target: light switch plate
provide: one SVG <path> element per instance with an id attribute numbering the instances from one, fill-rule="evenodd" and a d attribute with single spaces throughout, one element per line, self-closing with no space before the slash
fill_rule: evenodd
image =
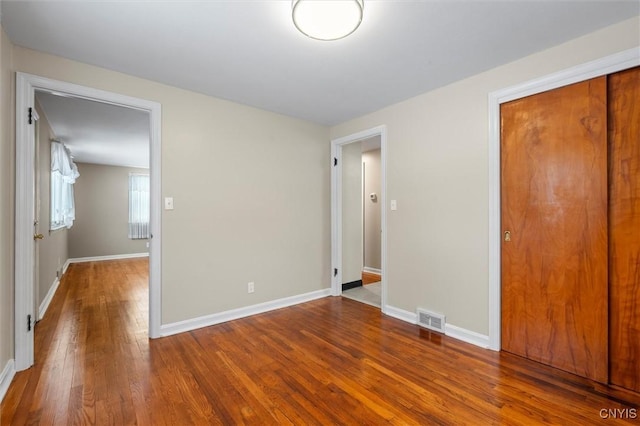
<path id="1" fill-rule="evenodd" d="M 166 210 L 173 210 L 174 208 L 174 202 L 172 197 L 165 197 L 164 202 L 165 211 Z"/>
<path id="2" fill-rule="evenodd" d="M 391 200 L 390 203 L 390 209 L 393 211 L 397 210 L 397 201 L 395 200 Z"/>

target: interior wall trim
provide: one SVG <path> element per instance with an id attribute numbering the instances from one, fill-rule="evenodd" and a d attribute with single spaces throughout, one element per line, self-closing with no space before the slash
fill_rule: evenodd
<path id="1" fill-rule="evenodd" d="M 55 278 L 47 293 L 45 297 L 39 306 L 38 317 L 38 321 L 45 317 L 44 316 L 60 284 L 60 278 Z"/>
<path id="2" fill-rule="evenodd" d="M 640 65 L 640 49 L 636 47 L 599 59 L 569 68 L 561 71 L 489 93 L 488 98 L 489 126 L 488 149 L 489 165 L 488 169 L 489 177 L 489 252 L 489 348 L 498 352 L 501 348 L 501 227 L 500 219 L 501 213 L 500 198 L 500 104 L 604 75 L 613 73 Z"/>
<path id="3" fill-rule="evenodd" d="M 445 335 L 449 337 L 475 345 L 484 349 L 489 349 L 489 336 L 485 335 L 450 324 L 445 323 Z M 417 325 L 418 321 L 417 313 L 408 311 L 388 305 L 386 314 L 393 317 L 406 322 Z"/>
<path id="4" fill-rule="evenodd" d="M 70 263 L 70 259 L 67 259 L 64 264 L 62 270 L 62 274 L 63 276 L 66 272 L 71 262 Z"/>
<path id="5" fill-rule="evenodd" d="M 14 359 L 9 359 L 7 363 L 4 368 L 0 374 L 0 402 L 2 402 L 16 373 Z"/>
<path id="6" fill-rule="evenodd" d="M 480 347 L 484 349 L 489 349 L 489 336 L 469 330 L 450 324 L 445 324 L 445 335 L 452 337 L 457 339 L 474 345 Z"/>
<path id="7" fill-rule="evenodd" d="M 149 257 L 149 253 L 143 252 L 145 253 L 137 253 L 114 255 L 96 256 L 88 257 L 72 258 L 68 259 L 66 265 L 68 266 L 69 264 L 78 263 L 97 261 L 119 260 L 124 259 L 138 258 Z"/>
<path id="8" fill-rule="evenodd" d="M 386 314 L 387 304 L 387 281 L 386 277 L 387 265 L 387 214 L 386 197 L 387 185 L 386 180 L 387 128 L 384 124 L 376 127 L 331 140 L 331 231 L 331 248 L 332 276 L 331 293 L 335 296 L 341 295 L 342 289 L 342 169 L 342 150 L 343 146 L 370 138 L 380 136 L 381 144 L 381 185 L 380 189 L 381 217 L 381 227 L 382 231 L 381 242 L 381 311 Z"/>
<path id="9" fill-rule="evenodd" d="M 34 127 L 28 123 L 28 109 L 35 106 L 35 91 L 43 91 L 135 109 L 149 113 L 150 159 L 150 190 L 151 206 L 150 227 L 153 237 L 150 241 L 149 294 L 149 338 L 159 337 L 161 318 L 161 272 L 162 231 L 161 226 L 161 104 L 156 102 L 21 72 L 16 72 L 15 126 L 16 138 L 16 179 L 15 186 L 16 194 L 32 194 L 34 179 L 33 167 L 34 157 L 33 141 L 34 135 Z M 34 297 L 34 258 L 33 223 L 34 197 L 26 196 L 16 198 L 15 215 L 15 267 L 14 288 L 15 292 L 14 315 L 14 366 L 18 372 L 30 367 L 34 362 L 34 345 L 33 328 L 29 329 L 26 325 L 28 316 L 36 317 Z"/>
<path id="10" fill-rule="evenodd" d="M 391 306 L 387 306 L 387 310 L 385 313 L 390 316 L 403 321 L 413 324 L 417 325 L 418 319 L 416 313 L 408 311 L 398 308 Z"/>
<path id="11" fill-rule="evenodd" d="M 160 331 L 162 337 L 170 336 L 176 334 L 195 330 L 201 328 L 210 326 L 275 310 L 307 302 L 326 297 L 331 295 L 331 290 L 328 288 L 299 295 L 287 297 L 250 306 L 239 308 L 186 320 L 162 325 Z"/>

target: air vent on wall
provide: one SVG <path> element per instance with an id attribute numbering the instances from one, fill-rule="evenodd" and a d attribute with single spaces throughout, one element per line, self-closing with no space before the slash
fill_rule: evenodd
<path id="1" fill-rule="evenodd" d="M 418 314 L 418 325 L 441 333 L 445 333 L 445 316 L 443 315 L 432 312 L 422 309 L 418 308 L 417 312 Z"/>

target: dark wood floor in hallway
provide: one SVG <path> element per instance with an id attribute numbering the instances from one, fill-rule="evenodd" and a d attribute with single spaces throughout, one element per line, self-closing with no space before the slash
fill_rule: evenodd
<path id="1" fill-rule="evenodd" d="M 2 425 L 48 424 L 180 425 L 293 424 L 297 425 L 378 424 L 422 425 L 439 424 L 638 424 L 640 396 L 605 386 L 512 355 L 484 350 L 380 314 L 379 309 L 347 299 L 332 297 L 161 339 L 147 339 L 148 300 L 146 259 L 71 264 L 44 318 L 36 327 L 36 365 L 17 374 L 2 405 L 0 417 Z"/>

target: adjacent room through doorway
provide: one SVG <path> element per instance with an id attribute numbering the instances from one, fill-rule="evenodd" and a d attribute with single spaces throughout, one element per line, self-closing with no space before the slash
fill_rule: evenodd
<path id="1" fill-rule="evenodd" d="M 160 268 L 159 257 L 151 254 L 159 253 L 161 240 L 159 227 L 160 105 L 153 102 L 18 72 L 16 82 L 16 109 L 29 112 L 24 116 L 17 116 L 16 133 L 16 193 L 32 193 L 34 197 L 22 197 L 16 204 L 16 280 L 15 317 L 26 319 L 15 323 L 15 369 L 20 372 L 34 364 L 34 333 L 36 321 L 45 318 L 48 307 L 54 301 L 58 288 L 64 285 L 64 276 L 70 264 L 139 257 L 143 258 L 148 270 L 146 282 L 148 306 L 141 312 L 148 320 L 144 330 L 147 337 L 157 337 L 159 328 L 159 292 Z M 139 176 L 146 179 L 144 183 L 139 182 Z"/>
<path id="2" fill-rule="evenodd" d="M 381 139 L 379 135 L 344 146 L 342 154 L 342 187 L 343 259 L 342 296 L 381 308 L 381 275 L 382 271 L 381 254 L 382 229 L 381 224 Z"/>

